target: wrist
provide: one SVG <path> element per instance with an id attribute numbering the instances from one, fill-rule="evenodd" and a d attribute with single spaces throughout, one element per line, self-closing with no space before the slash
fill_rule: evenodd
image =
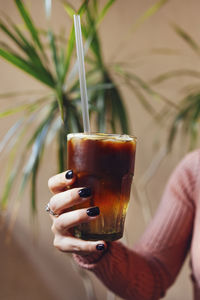
<path id="1" fill-rule="evenodd" d="M 94 265 L 98 263 L 104 256 L 108 251 L 109 249 L 110 243 L 106 243 L 107 245 L 107 247 L 103 250 L 97 250 L 96 252 L 90 253 L 86 255 L 87 254 L 73 254 L 73 257 L 76 262 L 82 267 L 87 268 L 85 269 L 90 269 L 94 267 Z"/>

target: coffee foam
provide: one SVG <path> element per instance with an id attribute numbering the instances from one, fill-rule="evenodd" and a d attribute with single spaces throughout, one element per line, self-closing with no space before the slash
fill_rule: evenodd
<path id="1" fill-rule="evenodd" d="M 121 134 L 102 134 L 94 133 L 96 134 L 90 133 L 92 134 L 82 133 L 71 133 L 70 135 L 69 133 L 67 137 L 69 141 L 72 138 L 80 138 L 85 139 L 98 140 L 115 141 L 133 141 L 137 138 L 124 134 L 120 135 Z"/>

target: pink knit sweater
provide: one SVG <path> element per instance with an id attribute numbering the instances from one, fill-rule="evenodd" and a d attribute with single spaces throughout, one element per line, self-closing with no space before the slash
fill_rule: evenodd
<path id="1" fill-rule="evenodd" d="M 115 293 L 126 299 L 137 300 L 157 300 L 164 296 L 166 290 L 174 281 L 180 269 L 189 250 L 191 254 L 192 279 L 194 284 L 194 300 L 200 299 L 200 149 L 187 155 L 177 167 L 171 176 L 167 185 L 161 202 L 155 216 L 140 240 L 132 249 L 129 249 L 119 242 L 111 242 L 107 251 L 100 257 L 84 257 L 76 255 L 74 256 L 79 265 L 95 273 L 98 278 L 111 290 Z"/>

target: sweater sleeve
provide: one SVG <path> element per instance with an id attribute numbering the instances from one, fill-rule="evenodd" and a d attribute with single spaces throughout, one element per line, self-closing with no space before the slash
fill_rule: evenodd
<path id="1" fill-rule="evenodd" d="M 123 298 L 127 299 L 142 300 L 157 300 L 164 296 L 166 290 L 174 281 L 182 265 L 190 246 L 195 210 L 194 195 L 197 173 L 200 166 L 200 152 L 196 151 L 189 154 L 185 157 L 172 174 L 167 185 L 160 204 L 154 217 L 142 237 L 131 250 L 119 242 L 111 242 L 108 249 L 99 259 L 95 259 L 74 255 L 74 257 L 80 266 L 92 271 L 109 289 Z"/>

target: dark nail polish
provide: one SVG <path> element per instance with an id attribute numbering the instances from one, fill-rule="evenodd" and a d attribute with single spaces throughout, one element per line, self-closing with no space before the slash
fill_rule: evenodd
<path id="1" fill-rule="evenodd" d="M 86 211 L 88 216 L 92 217 L 95 216 L 99 215 L 100 213 L 99 207 L 94 207 L 87 209 L 87 211 Z"/>
<path id="2" fill-rule="evenodd" d="M 66 172 L 65 177 L 67 180 L 70 179 L 74 178 L 73 177 L 73 170 L 70 170 Z"/>
<path id="3" fill-rule="evenodd" d="M 105 249 L 105 248 L 104 244 L 98 244 L 96 247 L 97 250 L 101 251 Z"/>
<path id="4" fill-rule="evenodd" d="M 85 198 L 91 196 L 91 189 L 89 188 L 82 188 L 82 189 L 78 191 L 80 192 L 78 192 L 80 197 L 83 198 Z"/>

